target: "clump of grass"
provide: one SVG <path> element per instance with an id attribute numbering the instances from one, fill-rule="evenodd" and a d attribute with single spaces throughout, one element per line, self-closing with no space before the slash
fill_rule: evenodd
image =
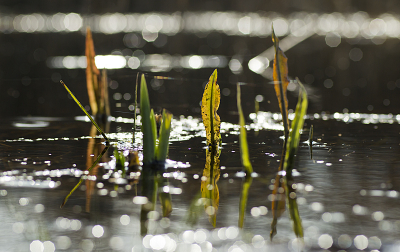
<path id="1" fill-rule="evenodd" d="M 147 85 L 144 75 L 142 75 L 141 79 L 140 102 L 140 106 L 142 125 L 141 129 L 143 134 L 143 165 L 152 165 L 155 163 L 164 163 L 168 153 L 169 145 L 169 138 L 171 127 L 172 114 L 168 112 L 164 109 L 162 115 L 161 124 L 160 129 L 158 135 L 157 133 L 156 118 L 153 109 L 150 109 L 150 103 L 148 94 Z"/>

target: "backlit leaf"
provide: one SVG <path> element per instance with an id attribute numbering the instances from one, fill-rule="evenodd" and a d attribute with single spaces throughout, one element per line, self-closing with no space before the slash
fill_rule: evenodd
<path id="1" fill-rule="evenodd" d="M 289 131 L 288 108 L 288 102 L 286 94 L 288 85 L 289 84 L 288 73 L 287 58 L 283 52 L 279 47 L 279 39 L 275 35 L 274 31 L 272 26 L 272 39 L 274 43 L 275 51 L 275 55 L 273 67 L 273 77 L 275 90 L 281 112 L 284 125 L 285 133 L 286 138 Z"/>
<path id="2" fill-rule="evenodd" d="M 166 159 L 168 152 L 169 143 L 169 139 L 171 128 L 171 124 L 172 114 L 168 113 L 164 108 L 162 117 L 162 121 L 159 134 L 159 142 L 157 148 L 156 156 L 156 160 L 160 161 L 164 161 Z"/>
<path id="3" fill-rule="evenodd" d="M 142 127 L 141 128 L 143 135 L 143 164 L 150 164 L 154 161 L 155 155 L 155 141 L 156 143 L 154 112 L 153 115 L 153 122 L 151 119 L 151 112 L 149 99 L 146 80 L 143 73 L 141 80 L 140 99 L 140 107 Z"/>
<path id="4" fill-rule="evenodd" d="M 206 131 L 207 143 L 209 146 L 216 147 L 220 142 L 220 118 L 217 112 L 220 102 L 220 90 L 219 85 L 215 82 L 217 82 L 217 70 L 214 70 L 213 74 L 210 76 L 209 81 L 206 86 L 203 94 L 201 107 L 203 123 L 205 127 Z"/>
<path id="5" fill-rule="evenodd" d="M 253 171 L 249 156 L 249 152 L 247 140 L 247 135 L 245 125 L 245 121 L 241 105 L 241 95 L 240 86 L 241 85 L 237 84 L 237 104 L 239 116 L 240 134 L 239 141 L 240 139 L 240 147 L 242 164 L 248 174 L 251 174 Z"/>
<path id="6" fill-rule="evenodd" d="M 295 117 L 292 123 L 291 129 L 288 140 L 286 146 L 286 152 L 284 165 L 284 169 L 286 172 L 286 174 L 291 173 L 294 163 L 294 157 L 297 152 L 298 147 L 300 139 L 300 133 L 303 127 L 304 122 L 304 118 L 307 110 L 308 104 L 307 93 L 304 87 L 298 79 L 297 80 L 300 87 L 298 101 L 295 112 Z"/>
<path id="7" fill-rule="evenodd" d="M 96 95 L 99 89 L 99 81 L 98 77 L 100 76 L 100 73 L 95 64 L 95 56 L 94 45 L 91 31 L 89 27 L 87 27 L 86 36 L 86 42 L 85 53 L 87 61 L 86 75 L 89 100 L 90 106 L 91 106 L 92 114 L 95 115 L 97 114 L 99 108 L 98 107 L 97 99 Z"/>

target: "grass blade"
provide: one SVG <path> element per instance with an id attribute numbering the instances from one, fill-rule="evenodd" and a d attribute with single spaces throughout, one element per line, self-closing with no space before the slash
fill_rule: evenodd
<path id="1" fill-rule="evenodd" d="M 237 84 L 237 104 L 239 116 L 240 134 L 240 147 L 242 164 L 247 174 L 251 174 L 253 171 L 249 156 L 249 152 L 247 140 L 246 130 L 245 125 L 245 121 L 241 105 L 241 95 L 240 86 L 241 85 Z"/>
<path id="2" fill-rule="evenodd" d="M 297 78 L 300 88 L 298 102 L 296 107 L 295 116 L 294 120 L 293 120 L 291 129 L 286 147 L 286 152 L 284 164 L 284 171 L 286 171 L 286 188 L 285 188 L 289 211 L 290 216 L 293 222 L 293 229 L 297 237 L 303 237 L 303 228 L 298 209 L 297 200 L 295 191 L 292 187 L 293 181 L 292 176 L 292 172 L 294 165 L 294 157 L 297 152 L 300 139 L 300 131 L 302 130 L 304 122 L 304 118 L 307 110 L 308 104 L 307 94 L 305 88 Z"/>
<path id="3" fill-rule="evenodd" d="M 96 128 L 102 135 L 106 141 L 108 144 L 109 142 L 109 140 L 105 134 L 97 124 L 94 120 L 85 109 L 81 104 L 79 101 L 73 94 L 69 89 L 65 83 L 61 80 L 60 81 L 60 82 L 71 96 L 73 99 L 81 109 L 87 116 L 91 121 Z"/>
<path id="4" fill-rule="evenodd" d="M 79 182 L 77 184 L 69 193 L 64 199 L 60 207 L 61 208 L 65 205 L 69 198 L 73 193 L 80 185 L 83 181 L 82 177 Z M 99 155 L 95 161 L 90 168 L 86 170 L 90 172 L 95 166 L 96 166 L 102 157 L 106 152 L 108 150 L 109 146 L 107 145 L 103 150 L 100 155 Z"/>
<path id="5" fill-rule="evenodd" d="M 213 74 L 210 76 L 209 81 L 206 86 L 203 94 L 201 107 L 203 123 L 205 127 L 206 131 L 207 140 L 207 144 L 213 148 L 217 147 L 219 145 L 221 137 L 220 136 L 220 118 L 217 112 L 220 102 L 220 90 L 219 85 L 215 82 L 217 82 L 217 70 L 214 70 Z"/>
<path id="6" fill-rule="evenodd" d="M 272 40 L 274 44 L 275 50 L 275 55 L 273 67 L 273 77 L 275 90 L 282 116 L 284 127 L 285 139 L 287 139 L 289 131 L 288 108 L 288 102 L 286 94 L 288 85 L 289 84 L 288 73 L 287 58 L 283 52 L 279 47 L 279 40 L 276 36 L 274 32 L 273 25 L 272 27 Z"/>
<path id="7" fill-rule="evenodd" d="M 155 145 L 156 137 L 153 131 L 153 124 L 150 117 L 151 113 L 148 92 L 145 78 L 143 73 L 141 78 L 140 99 L 140 105 L 141 119 L 142 125 L 141 130 L 143 134 L 143 163 L 148 165 L 152 163 L 154 159 L 155 155 Z M 153 115 L 154 118 L 154 112 Z"/>
<path id="8" fill-rule="evenodd" d="M 138 72 L 136 77 L 135 94 L 135 98 L 134 115 L 133 132 L 132 142 L 134 145 L 135 141 L 136 126 L 137 110 L 137 92 L 138 86 L 139 72 Z"/>
<path id="9" fill-rule="evenodd" d="M 164 108 L 163 112 L 162 119 L 159 136 L 159 141 L 157 149 L 156 160 L 159 161 L 165 161 L 166 158 L 168 153 L 169 143 L 169 139 L 171 128 L 171 124 L 172 114 L 168 113 Z"/>
<path id="10" fill-rule="evenodd" d="M 286 174 L 290 174 L 293 168 L 294 162 L 294 157 L 297 152 L 298 147 L 300 139 L 300 131 L 302 130 L 304 122 L 304 118 L 307 110 L 308 104 L 307 93 L 304 87 L 298 79 L 296 80 L 299 84 L 300 88 L 298 101 L 295 112 L 295 117 L 292 123 L 292 125 L 288 140 L 286 146 L 286 152 L 284 165 L 284 169 L 286 172 Z"/>

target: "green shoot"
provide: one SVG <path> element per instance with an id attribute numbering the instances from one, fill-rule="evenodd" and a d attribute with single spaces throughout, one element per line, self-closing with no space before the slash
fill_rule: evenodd
<path id="1" fill-rule="evenodd" d="M 85 109 L 81 104 L 79 101 L 73 94 L 69 89 L 65 83 L 61 80 L 60 81 L 60 82 L 71 96 L 73 99 L 81 109 L 87 116 L 91 121 L 96 128 L 102 135 L 108 144 L 109 142 L 109 140 L 105 134 L 97 124 L 94 120 Z"/>
<path id="2" fill-rule="evenodd" d="M 242 164 L 248 174 L 251 174 L 253 171 L 249 156 L 249 150 L 247 140 L 245 124 L 245 121 L 241 105 L 241 95 L 240 86 L 241 85 L 237 84 L 237 104 L 239 116 L 240 134 L 240 144 L 241 156 Z"/>
<path id="3" fill-rule="evenodd" d="M 150 106 L 149 98 L 147 88 L 147 84 L 143 73 L 141 78 L 140 101 L 140 107 L 142 127 L 141 128 L 143 135 L 143 164 L 151 164 L 154 159 L 156 136 L 153 131 L 153 123 L 150 116 L 151 111 Z"/>
<path id="4" fill-rule="evenodd" d="M 240 86 L 241 85 L 237 84 L 237 104 L 239 116 L 240 134 L 240 147 L 242 164 L 247 174 L 246 175 L 245 182 L 243 183 L 240 201 L 239 212 L 239 219 L 238 226 L 243 229 L 244 221 L 244 217 L 247 204 L 248 194 L 252 181 L 251 172 L 252 174 L 253 170 L 250 160 L 249 156 L 249 152 L 246 133 L 244 116 L 241 105 L 241 93 Z"/>
<path id="5" fill-rule="evenodd" d="M 159 135 L 157 132 L 156 118 L 153 109 L 150 109 L 150 104 L 148 95 L 147 86 L 144 76 L 142 74 L 140 101 L 142 122 L 143 142 L 143 164 L 150 165 L 156 161 L 159 162 L 163 162 L 167 157 L 169 145 L 169 139 L 171 127 L 172 114 L 168 113 L 164 108 L 163 112 L 162 119 Z M 157 144 L 157 134 L 159 136 L 158 146 Z"/>

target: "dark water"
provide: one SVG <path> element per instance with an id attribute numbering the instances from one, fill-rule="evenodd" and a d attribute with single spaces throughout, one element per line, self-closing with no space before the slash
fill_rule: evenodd
<path id="1" fill-rule="evenodd" d="M 272 118 L 259 132 L 253 130 L 261 125 L 254 120 L 248 132 L 251 159 L 255 173 L 250 189 L 243 230 L 238 229 L 239 204 L 242 182 L 240 158 L 236 125 L 227 123 L 222 126 L 224 144 L 220 158 L 220 176 L 217 180 L 219 199 L 215 229 L 210 222 L 203 206 L 194 226 L 186 224 L 191 203 L 197 199 L 200 189 L 206 154 L 202 127 L 198 119 L 178 118 L 174 120 L 169 159 L 164 177 L 169 177 L 169 191 L 172 197 L 172 214 L 167 218 L 163 218 L 159 201 L 147 225 L 149 235 L 141 236 L 140 214 L 141 208 L 137 203 L 142 199 L 142 182 L 122 183 L 117 189 L 107 176 L 113 148 L 127 149 L 132 146 L 129 142 L 131 123 L 110 122 L 110 131 L 119 133 L 109 135 L 112 139 L 112 147 L 104 156 L 96 173 L 97 179 L 92 184 L 86 181 L 70 198 L 64 208 L 60 209 L 60 203 L 79 180 L 79 171 L 87 169 L 87 157 L 97 153 L 105 147 L 100 138 L 89 138 L 90 126 L 88 122 L 72 120 L 68 118 L 16 118 L 1 122 L 2 132 L 8 132 L 1 135 L 0 191 L 3 251 L 45 251 L 63 250 L 72 251 L 129 251 L 139 249 L 150 250 L 177 251 L 251 251 L 260 249 L 270 251 L 298 251 L 299 243 L 295 238 L 287 212 L 278 221 L 277 234 L 271 242 L 269 236 L 272 218 L 271 207 L 272 182 L 279 165 L 282 142 L 280 131 L 268 129 L 279 126 Z M 400 173 L 397 168 L 399 164 L 398 121 L 389 115 L 381 115 L 381 123 L 364 124 L 379 115 L 364 116 L 364 121 L 350 120 L 358 115 L 335 114 L 336 119 L 328 119 L 326 115 L 317 120 L 313 114 L 306 122 L 295 166 L 299 210 L 305 233 L 305 250 L 316 251 L 320 249 L 354 251 L 361 249 L 373 251 L 397 251 L 399 244 L 400 216 L 397 210 L 400 194 Z M 313 159 L 311 159 L 307 139 L 307 130 L 312 123 L 314 130 Z M 260 114 L 258 119 L 266 120 L 272 114 Z M 12 245 L 7 240 L 16 241 Z M 90 187 L 93 195 L 88 194 Z"/>

